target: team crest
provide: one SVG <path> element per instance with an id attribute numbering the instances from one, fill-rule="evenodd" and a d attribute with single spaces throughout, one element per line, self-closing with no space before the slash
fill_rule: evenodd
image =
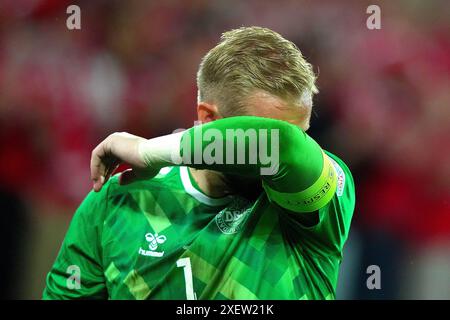
<path id="1" fill-rule="evenodd" d="M 217 214 L 215 218 L 216 223 L 220 231 L 225 234 L 234 234 L 240 231 L 250 212 L 252 203 L 242 198 L 236 197 L 229 206 L 224 209 Z"/>
<path id="2" fill-rule="evenodd" d="M 139 254 L 146 256 L 161 257 L 164 255 L 164 251 L 155 251 L 157 250 L 159 245 L 164 243 L 167 239 L 166 236 L 162 235 L 158 235 L 158 233 L 152 234 L 153 233 L 148 233 L 144 236 L 147 242 L 148 240 L 149 244 L 148 246 L 149 250 L 145 250 L 141 248 L 139 248 Z"/>

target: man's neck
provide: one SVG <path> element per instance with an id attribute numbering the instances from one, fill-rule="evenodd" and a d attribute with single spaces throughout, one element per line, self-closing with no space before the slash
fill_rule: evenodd
<path id="1" fill-rule="evenodd" d="M 211 197 L 218 198 L 223 197 L 229 195 L 233 193 L 227 184 L 225 178 L 223 174 L 219 172 L 210 170 L 199 170 L 192 168 L 188 168 L 193 178 L 202 192 L 206 195 Z"/>

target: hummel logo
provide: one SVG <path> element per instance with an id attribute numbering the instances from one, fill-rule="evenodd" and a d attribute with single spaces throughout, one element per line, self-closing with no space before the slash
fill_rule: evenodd
<path id="1" fill-rule="evenodd" d="M 158 233 L 153 234 L 148 232 L 145 236 L 146 241 L 150 242 L 149 243 L 149 249 L 151 250 L 145 250 L 141 248 L 139 248 L 139 254 L 146 256 L 161 257 L 164 255 L 164 251 L 160 252 L 155 251 L 158 247 L 159 244 L 163 244 L 167 239 L 166 236 L 162 235 L 158 235 Z"/>

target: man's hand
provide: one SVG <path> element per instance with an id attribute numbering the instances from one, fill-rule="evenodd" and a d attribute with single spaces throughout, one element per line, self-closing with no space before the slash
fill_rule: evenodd
<path id="1" fill-rule="evenodd" d="M 91 179 L 93 182 L 93 189 L 97 192 L 101 190 L 102 186 L 106 183 L 113 173 L 121 163 L 126 163 L 133 168 L 123 172 L 119 180 L 122 185 L 130 183 L 136 180 L 153 178 L 159 172 L 160 168 L 152 168 L 147 166 L 144 160 L 139 153 L 138 149 L 140 143 L 147 141 L 147 139 L 124 132 L 119 133 L 114 133 L 110 135 L 95 148 L 92 153 L 90 166 L 91 172 Z"/>

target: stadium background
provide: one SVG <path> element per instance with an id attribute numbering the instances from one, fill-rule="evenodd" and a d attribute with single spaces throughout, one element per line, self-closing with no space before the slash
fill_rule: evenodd
<path id="1" fill-rule="evenodd" d="M 196 96 L 195 73 L 201 57 L 217 42 L 221 32 L 234 27 L 256 25 L 272 28 L 297 44 L 319 73 L 318 85 L 321 92 L 315 99 L 315 110 L 310 133 L 327 149 L 342 157 L 353 171 L 357 188 L 357 206 L 339 283 L 338 299 L 450 298 L 450 28 L 449 24 L 450 6 L 449 1 L 205 1 L 131 1 L 1 0 L 0 5 L 0 234 L 1 247 L 0 298 L 39 299 L 44 285 L 45 276 L 54 260 L 74 210 L 91 187 L 89 176 L 89 159 L 91 149 L 108 134 L 115 131 L 125 131 L 150 137 L 172 132 L 175 128 L 187 128 L 194 123 Z M 77 3 L 81 8 L 81 30 L 66 29 L 66 7 Z M 381 5 L 382 30 L 368 30 L 366 8 L 371 4 Z M 381 290 L 368 290 L 366 285 L 368 265 L 378 265 L 381 270 Z"/>

